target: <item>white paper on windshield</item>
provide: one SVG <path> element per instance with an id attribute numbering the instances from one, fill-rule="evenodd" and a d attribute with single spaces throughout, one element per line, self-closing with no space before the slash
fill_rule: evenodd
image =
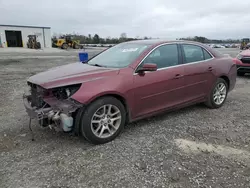
<path id="1" fill-rule="evenodd" d="M 122 52 L 134 52 L 138 50 L 138 48 L 130 48 L 126 49 L 123 49 Z"/>

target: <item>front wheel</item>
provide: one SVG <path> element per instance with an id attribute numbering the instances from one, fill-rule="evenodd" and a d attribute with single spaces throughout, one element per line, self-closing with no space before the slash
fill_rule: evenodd
<path id="1" fill-rule="evenodd" d="M 216 82 L 211 92 L 206 103 L 205 104 L 210 108 L 219 108 L 223 105 L 226 100 L 228 92 L 228 85 L 226 81 L 224 79 L 220 78 L 216 81 Z"/>
<path id="2" fill-rule="evenodd" d="M 61 48 L 64 49 L 68 49 L 68 47 L 69 47 L 67 43 L 64 43 Z"/>
<path id="3" fill-rule="evenodd" d="M 113 97 L 105 97 L 97 100 L 90 104 L 85 111 L 82 116 L 80 126 L 80 131 L 83 136 L 89 141 L 94 144 L 103 144 L 113 140 L 114 139 L 118 136 L 123 129 L 126 121 L 126 111 L 122 103 L 117 99 Z"/>

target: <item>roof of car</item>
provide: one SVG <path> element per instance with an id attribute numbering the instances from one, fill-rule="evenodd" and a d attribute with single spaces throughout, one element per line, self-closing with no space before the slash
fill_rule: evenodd
<path id="1" fill-rule="evenodd" d="M 149 45 L 158 45 L 164 43 L 183 43 L 196 44 L 205 48 L 211 52 L 215 57 L 222 57 L 223 55 L 219 52 L 218 51 L 213 49 L 207 45 L 205 44 L 193 41 L 183 40 L 175 40 L 153 39 L 147 39 L 143 40 L 136 40 L 125 42 L 126 43 L 142 44 Z"/>
<path id="2" fill-rule="evenodd" d="M 181 43 L 184 42 L 196 44 L 200 44 L 202 43 L 192 41 L 184 40 L 174 40 L 158 39 L 147 39 L 143 40 L 134 40 L 126 42 L 126 43 L 130 43 L 145 44 L 151 44 L 151 45 L 163 43 L 175 43 L 173 42 L 179 43 L 177 42 Z"/>

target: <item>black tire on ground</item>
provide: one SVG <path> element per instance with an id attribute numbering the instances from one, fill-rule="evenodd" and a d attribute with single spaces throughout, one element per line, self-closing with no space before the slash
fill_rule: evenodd
<path id="1" fill-rule="evenodd" d="M 64 43 L 64 45 L 63 43 L 61 48 L 64 49 L 68 49 L 68 44 Z"/>
<path id="2" fill-rule="evenodd" d="M 237 75 L 240 76 L 244 76 L 246 74 L 243 72 L 237 72 Z"/>
<path id="3" fill-rule="evenodd" d="M 36 49 L 41 49 L 41 45 L 40 42 L 37 42 L 36 45 Z"/>
<path id="4" fill-rule="evenodd" d="M 77 110 L 74 115 L 73 131 L 74 135 L 79 136 L 80 136 L 80 130 L 81 122 L 81 118 L 84 112 L 84 109 L 86 108 L 81 108 Z"/>
<path id="5" fill-rule="evenodd" d="M 80 49 L 80 46 L 78 44 L 74 44 L 73 47 L 75 49 Z"/>
<path id="6" fill-rule="evenodd" d="M 211 91 L 209 95 L 208 99 L 205 103 L 206 106 L 212 109 L 220 108 L 225 102 L 227 98 L 228 90 L 228 86 L 227 82 L 223 79 L 222 78 L 218 78 Z M 224 101 L 220 104 L 219 105 L 215 103 L 213 95 L 216 87 L 219 86 L 217 85 L 221 83 L 223 83 L 226 87 L 226 95 Z"/>
<path id="7" fill-rule="evenodd" d="M 82 114 L 80 125 L 80 134 L 85 137 L 88 141 L 94 144 L 103 144 L 111 141 L 117 137 L 122 131 L 125 125 L 126 119 L 126 111 L 124 105 L 117 99 L 113 97 L 105 97 L 98 99 L 90 104 L 84 111 Z M 121 114 L 121 122 L 119 127 L 114 134 L 109 137 L 105 138 L 101 138 L 96 136 L 93 132 L 91 128 L 91 121 L 94 114 L 97 110 L 105 104 L 107 105 L 110 104 L 117 107 L 120 110 Z"/>

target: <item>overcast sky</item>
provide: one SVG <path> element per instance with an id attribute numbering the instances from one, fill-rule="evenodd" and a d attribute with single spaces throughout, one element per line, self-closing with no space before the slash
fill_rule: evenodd
<path id="1" fill-rule="evenodd" d="M 127 36 L 132 37 L 140 36 L 141 37 L 147 36 L 165 38 L 175 38 L 191 36 L 203 36 L 216 39 L 237 38 L 250 37 L 250 13 L 248 9 L 250 6 L 250 0 L 153 0 L 0 0 L 0 24 L 30 25 L 41 26 L 47 26 L 51 27 L 52 32 L 61 33 L 74 32 L 87 35 L 96 33 L 103 37 L 111 36 L 112 37 L 118 37 L 123 32 L 127 33 Z"/>

